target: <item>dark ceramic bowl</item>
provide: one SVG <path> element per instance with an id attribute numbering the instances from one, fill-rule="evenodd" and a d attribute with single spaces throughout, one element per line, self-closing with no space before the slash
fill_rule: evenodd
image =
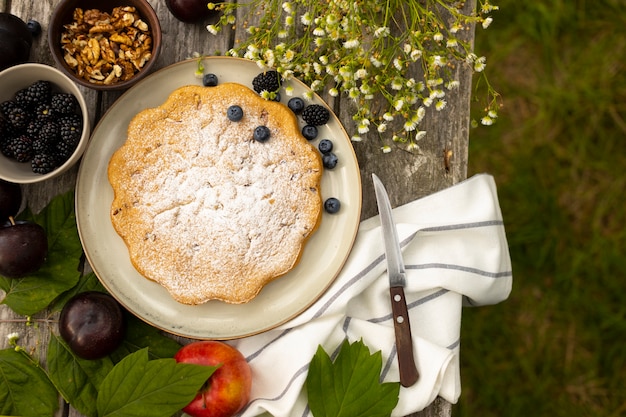
<path id="1" fill-rule="evenodd" d="M 55 9 L 50 20 L 48 30 L 48 42 L 53 57 L 59 69 L 80 85 L 97 90 L 125 90 L 150 73 L 158 58 L 161 46 L 161 29 L 159 20 L 154 10 L 147 0 L 62 0 Z M 61 40 L 65 25 L 70 24 L 74 21 L 74 11 L 78 8 L 85 10 L 96 9 L 110 14 L 116 6 L 131 6 L 135 8 L 142 21 L 147 24 L 152 38 L 151 58 L 145 62 L 145 65 L 128 80 L 113 82 L 109 84 L 103 84 L 91 82 L 86 78 L 78 76 L 76 71 L 66 62 Z"/>

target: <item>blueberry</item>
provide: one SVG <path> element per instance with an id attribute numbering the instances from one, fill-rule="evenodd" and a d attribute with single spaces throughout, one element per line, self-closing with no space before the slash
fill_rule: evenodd
<path id="1" fill-rule="evenodd" d="M 266 142 L 270 137 L 270 131 L 268 127 L 264 126 L 259 126 L 255 128 L 253 135 L 254 140 L 255 140 L 259 142 Z"/>
<path id="2" fill-rule="evenodd" d="M 327 213 L 333 214 L 337 213 L 340 209 L 341 204 L 339 200 L 337 198 L 331 197 L 324 202 L 324 208 Z"/>
<path id="3" fill-rule="evenodd" d="M 333 169 L 337 166 L 338 160 L 337 156 L 333 153 L 332 152 L 330 153 L 324 154 L 322 157 L 324 167 L 328 169 Z"/>
<path id="4" fill-rule="evenodd" d="M 229 120 L 236 122 L 241 120 L 243 116 L 243 111 L 241 107 L 237 105 L 233 105 L 228 108 L 227 112 L 227 116 Z"/>
<path id="5" fill-rule="evenodd" d="M 288 102 L 288 107 L 296 114 L 300 114 L 304 108 L 305 104 L 304 100 L 298 97 L 292 97 Z"/>
<path id="6" fill-rule="evenodd" d="M 331 152 L 333 148 L 333 142 L 328 139 L 324 139 L 319 142 L 318 147 L 319 151 L 323 154 L 326 154 Z"/>
<path id="7" fill-rule="evenodd" d="M 318 130 L 316 126 L 311 125 L 307 125 L 302 128 L 302 133 L 304 137 L 308 140 L 312 140 L 316 138 L 318 134 Z"/>
<path id="8" fill-rule="evenodd" d="M 208 73 L 203 76 L 202 82 L 203 80 L 203 85 L 209 87 L 217 86 L 218 82 L 218 79 L 216 75 L 212 73 Z"/>
<path id="9" fill-rule="evenodd" d="M 32 19 L 27 22 L 27 28 L 31 33 L 32 36 L 35 37 L 39 36 L 41 34 L 42 30 L 40 23 L 37 21 Z"/>

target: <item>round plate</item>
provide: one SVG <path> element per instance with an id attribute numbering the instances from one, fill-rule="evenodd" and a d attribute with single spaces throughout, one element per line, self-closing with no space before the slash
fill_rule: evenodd
<path id="1" fill-rule="evenodd" d="M 94 129 L 90 144 L 83 157 L 76 186 L 76 214 L 79 233 L 88 261 L 101 282 L 114 297 L 131 312 L 151 325 L 177 335 L 197 339 L 232 339 L 256 334 L 273 328 L 300 314 L 323 294 L 339 273 L 351 250 L 359 225 L 361 205 L 361 185 L 359 168 L 349 137 L 332 111 L 330 121 L 319 129 L 319 135 L 313 144 L 324 138 L 332 139 L 339 164 L 334 170 L 325 170 L 322 180 L 322 198 L 337 197 L 341 202 L 341 211 L 336 214 L 324 213 L 319 227 L 307 243 L 298 266 L 288 273 L 265 286 L 256 298 L 245 304 L 230 304 L 219 301 L 210 301 L 202 305 L 192 306 L 176 302 L 164 288 L 140 275 L 131 264 L 126 246 L 114 229 L 110 220 L 110 209 L 113 198 L 113 191 L 108 181 L 107 168 L 111 155 L 126 141 L 126 130 L 131 119 L 141 110 L 161 105 L 177 87 L 202 83 L 195 75 L 198 60 L 189 60 L 172 65 L 154 73 L 124 93 L 111 107 Z M 216 74 L 220 82 L 237 82 L 252 88 L 252 79 L 261 72 L 256 63 L 241 58 L 211 57 L 204 60 L 205 71 Z M 284 83 L 294 87 L 293 97 L 303 95 L 309 89 L 297 79 Z M 320 97 L 314 96 L 313 103 L 324 104 Z M 284 103 L 289 99 L 283 89 L 281 94 Z"/>

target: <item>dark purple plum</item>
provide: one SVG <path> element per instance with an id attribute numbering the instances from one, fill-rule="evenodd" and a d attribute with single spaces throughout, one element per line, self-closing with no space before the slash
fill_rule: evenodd
<path id="1" fill-rule="evenodd" d="M 61 312 L 58 325 L 60 335 L 74 353 L 81 358 L 90 360 L 97 359 L 107 356 L 120 346 L 125 336 L 125 322 L 123 308 L 113 297 L 105 293 L 93 291 L 88 291 L 78 294 L 71 298 L 64 306 Z"/>
<path id="2" fill-rule="evenodd" d="M 39 225 L 35 223 L 26 221 L 15 221 L 11 216 L 10 220 L 0 227 L 0 275 L 10 278 L 19 278 L 36 272 L 44 264 L 48 251 L 48 244 L 45 230 Z"/>
<path id="3" fill-rule="evenodd" d="M 202 21 L 216 12 L 207 8 L 209 2 L 206 0 L 166 0 L 166 5 L 171 14 L 177 19 L 183 22 L 192 23 Z"/>
<path id="4" fill-rule="evenodd" d="M 0 179 L 0 223 L 3 222 L 12 216 L 16 216 L 21 205 L 22 197 L 22 193 L 20 185 Z"/>

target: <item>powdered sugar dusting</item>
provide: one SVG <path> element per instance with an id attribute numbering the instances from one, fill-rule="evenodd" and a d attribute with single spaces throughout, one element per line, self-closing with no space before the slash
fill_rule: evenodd
<path id="1" fill-rule="evenodd" d="M 235 84 L 226 84 L 214 88 L 186 87 L 177 90 L 160 109 L 145 110 L 131 122 L 127 143 L 112 157 L 109 169 L 111 183 L 115 191 L 112 213 L 113 224 L 127 244 L 133 264 L 143 275 L 164 285 L 178 301 L 192 304 L 217 299 L 233 302 L 244 302 L 254 297 L 267 282 L 289 271 L 298 261 L 304 242 L 317 226 L 321 212 L 320 182 L 321 166 L 317 151 L 302 138 L 290 110 L 280 104 L 267 102 L 245 87 Z M 262 124 L 271 130 L 270 141 L 262 143 L 253 140 L 252 131 Z M 226 116 L 227 107 L 239 104 L 244 110 L 243 120 L 233 123 Z"/>

